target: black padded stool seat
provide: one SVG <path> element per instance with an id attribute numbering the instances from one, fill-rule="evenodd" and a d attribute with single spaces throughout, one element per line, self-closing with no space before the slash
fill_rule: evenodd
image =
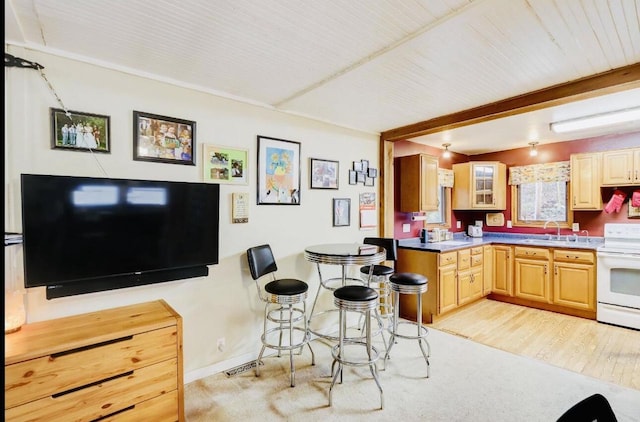
<path id="1" fill-rule="evenodd" d="M 341 300 L 358 302 L 367 301 L 372 301 L 378 299 L 378 293 L 374 289 L 362 286 L 351 285 L 338 288 L 334 292 L 334 297 Z"/>
<path id="2" fill-rule="evenodd" d="M 308 291 L 308 285 L 300 280 L 294 279 L 280 279 L 267 283 L 264 288 L 266 292 L 273 294 L 280 295 L 284 295 L 288 296 L 301 294 Z"/>
<path id="3" fill-rule="evenodd" d="M 390 278 L 390 282 L 397 284 L 405 285 L 409 286 L 410 285 L 422 285 L 427 283 L 427 278 L 421 274 L 404 272 L 405 273 L 399 273 L 393 274 Z"/>
<path id="4" fill-rule="evenodd" d="M 372 275 L 375 276 L 385 276 L 390 275 L 394 273 L 394 269 L 391 267 L 383 265 L 374 265 L 373 267 L 373 271 Z M 370 266 L 364 266 L 360 268 L 360 272 L 364 275 L 369 275 L 370 273 Z"/>

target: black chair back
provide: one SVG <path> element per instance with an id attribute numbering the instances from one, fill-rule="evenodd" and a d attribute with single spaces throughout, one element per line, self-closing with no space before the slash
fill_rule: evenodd
<path id="1" fill-rule="evenodd" d="M 266 244 L 264 245 L 256 246 L 248 249 L 246 253 L 251 274 L 253 279 L 256 280 L 264 275 L 277 271 L 277 267 L 270 245 Z"/>
<path id="2" fill-rule="evenodd" d="M 397 240 L 393 238 L 367 237 L 366 236 L 363 243 L 377 246 L 385 248 L 386 252 L 386 261 L 397 261 Z"/>

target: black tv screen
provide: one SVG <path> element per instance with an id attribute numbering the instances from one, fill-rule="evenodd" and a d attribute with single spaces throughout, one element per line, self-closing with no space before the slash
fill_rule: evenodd
<path id="1" fill-rule="evenodd" d="M 51 289 L 68 286 L 72 290 L 87 290 L 78 293 L 118 288 L 207 274 L 207 265 L 217 264 L 219 257 L 219 184 L 100 178 L 23 174 L 21 177 L 25 287 L 46 286 Z M 52 298 L 66 295 L 52 293 Z"/>

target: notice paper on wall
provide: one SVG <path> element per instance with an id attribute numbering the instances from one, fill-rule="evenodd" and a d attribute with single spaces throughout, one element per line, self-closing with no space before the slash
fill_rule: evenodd
<path id="1" fill-rule="evenodd" d="M 249 207 L 248 202 L 248 193 L 232 193 L 232 223 L 248 223 L 248 211 Z"/>
<path id="2" fill-rule="evenodd" d="M 363 229 L 375 228 L 377 225 L 376 200 L 376 196 L 375 192 L 368 192 L 366 193 L 361 193 L 359 197 L 360 224 L 360 228 Z"/>

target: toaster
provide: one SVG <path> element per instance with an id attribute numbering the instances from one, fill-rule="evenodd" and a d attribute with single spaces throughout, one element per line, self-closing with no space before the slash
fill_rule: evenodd
<path id="1" fill-rule="evenodd" d="M 469 226 L 468 227 L 468 236 L 473 237 L 482 237 L 483 233 L 482 232 L 482 228 L 479 226 L 471 225 Z"/>

